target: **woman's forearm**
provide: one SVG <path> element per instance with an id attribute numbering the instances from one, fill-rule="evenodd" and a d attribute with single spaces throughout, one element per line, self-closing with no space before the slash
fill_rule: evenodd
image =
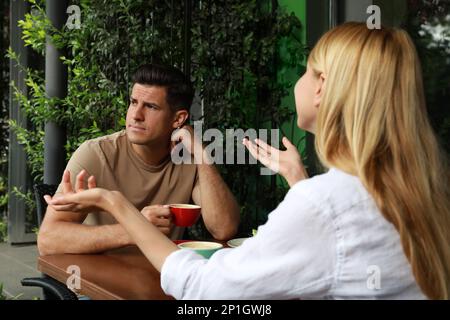
<path id="1" fill-rule="evenodd" d="M 110 212 L 129 234 L 140 249 L 147 258 L 158 271 L 161 271 L 162 266 L 167 256 L 178 249 L 178 247 L 152 224 L 127 200 L 120 193 L 112 193 L 108 195 L 106 208 Z"/>

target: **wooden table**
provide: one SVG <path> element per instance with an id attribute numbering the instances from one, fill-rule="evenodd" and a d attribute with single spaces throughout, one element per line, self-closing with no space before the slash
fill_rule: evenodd
<path id="1" fill-rule="evenodd" d="M 78 266 L 81 272 L 80 276 L 81 288 L 76 292 L 94 299 L 111 300 L 119 299 L 142 300 L 164 300 L 172 298 L 164 294 L 160 285 L 160 274 L 150 263 L 136 246 L 132 246 L 124 248 L 110 251 L 103 254 L 86 254 L 80 255 L 64 254 L 38 257 L 38 269 L 43 273 L 65 284 L 68 278 L 73 275 L 67 272 L 69 266 Z"/>

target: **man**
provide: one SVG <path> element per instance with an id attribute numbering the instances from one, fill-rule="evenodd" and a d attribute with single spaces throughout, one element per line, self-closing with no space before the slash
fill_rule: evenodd
<path id="1" fill-rule="evenodd" d="M 154 65 L 142 65 L 134 74 L 130 103 L 126 118 L 126 130 L 84 142 L 72 155 L 56 194 L 65 192 L 72 176 L 72 186 L 77 181 L 84 182 L 87 177 L 89 187 L 96 185 L 102 188 L 121 191 L 145 217 L 165 234 L 173 239 L 180 238 L 184 230 L 173 225 L 170 210 L 166 205 L 172 203 L 187 203 L 194 202 L 202 207 L 202 216 L 206 227 L 213 237 L 219 240 L 229 239 L 236 233 L 239 222 L 239 208 L 233 196 L 215 167 L 204 162 L 200 164 L 183 164 L 175 165 L 171 160 L 172 134 L 176 129 L 176 140 L 183 144 L 189 152 L 200 149 L 200 157 L 203 157 L 202 144 L 195 137 L 191 139 L 192 128 L 183 124 L 187 121 L 194 93 L 191 83 L 179 69 Z M 69 211 L 57 212 L 49 205 L 39 232 L 38 247 L 41 255 L 64 253 L 94 253 L 125 246 L 133 244 L 131 238 L 121 226 L 107 213 L 102 212 L 83 214 Z"/>

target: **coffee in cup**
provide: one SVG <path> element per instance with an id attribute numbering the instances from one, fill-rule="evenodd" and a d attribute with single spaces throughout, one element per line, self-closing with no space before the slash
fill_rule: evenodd
<path id="1" fill-rule="evenodd" d="M 178 248 L 184 249 L 188 249 L 193 250 L 201 255 L 206 258 L 208 258 L 212 256 L 218 250 L 223 248 L 223 245 L 219 243 L 215 242 L 201 241 L 188 241 L 178 244 Z"/>

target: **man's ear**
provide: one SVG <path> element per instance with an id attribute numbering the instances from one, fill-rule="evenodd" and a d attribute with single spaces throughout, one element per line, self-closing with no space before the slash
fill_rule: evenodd
<path id="1" fill-rule="evenodd" d="M 183 109 L 182 109 L 175 112 L 173 126 L 174 129 L 183 126 L 183 125 L 187 120 L 189 116 L 189 112 L 187 110 Z"/>
<path id="2" fill-rule="evenodd" d="M 322 72 L 319 76 L 319 78 L 316 85 L 314 97 L 314 105 L 315 107 L 319 107 L 320 104 L 323 96 L 323 94 L 325 87 L 325 82 L 326 78 L 324 74 Z"/>

